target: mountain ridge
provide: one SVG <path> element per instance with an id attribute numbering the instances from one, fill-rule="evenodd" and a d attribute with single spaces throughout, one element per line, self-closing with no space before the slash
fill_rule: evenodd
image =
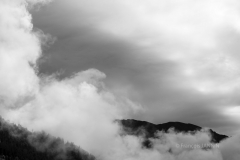
<path id="1" fill-rule="evenodd" d="M 200 131 L 205 128 L 189 123 L 177 122 L 169 122 L 161 124 L 154 124 L 149 122 L 131 119 L 123 119 L 121 120 L 117 120 L 117 122 L 121 125 L 123 130 L 126 134 L 140 136 L 140 135 L 145 137 L 147 139 L 143 142 L 143 146 L 148 148 L 152 146 L 151 145 L 149 139 L 150 138 L 158 138 L 156 134 L 156 133 L 160 131 L 163 132 L 168 133 L 170 129 L 174 129 L 175 132 L 189 133 L 193 133 L 199 131 Z M 211 142 L 214 143 L 218 143 L 227 138 L 229 137 L 226 135 L 219 134 L 211 129 L 209 129 L 209 132 L 211 136 Z"/>

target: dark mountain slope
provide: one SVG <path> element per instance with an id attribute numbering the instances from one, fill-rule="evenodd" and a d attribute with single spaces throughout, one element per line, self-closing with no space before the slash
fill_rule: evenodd
<path id="1" fill-rule="evenodd" d="M 71 143 L 65 143 L 62 139 L 51 136 L 43 132 L 39 133 L 35 132 L 30 132 L 26 129 L 18 125 L 8 123 L 1 118 L 0 119 L 0 160 L 92 160 L 96 159 L 93 156 L 82 150 L 78 147 Z"/>
<path id="2" fill-rule="evenodd" d="M 156 135 L 157 132 L 160 131 L 164 132 L 168 132 L 169 129 L 173 129 L 177 132 L 182 132 L 186 133 L 189 132 L 193 133 L 197 131 L 200 131 L 202 128 L 198 126 L 192 124 L 188 124 L 179 122 L 170 122 L 156 125 L 148 122 L 135 120 L 131 119 L 128 119 L 124 120 L 119 120 L 118 123 L 120 123 L 122 125 L 123 129 L 126 133 L 131 135 L 135 135 L 139 136 L 140 135 L 144 135 L 146 139 L 146 141 L 144 141 L 144 146 L 146 147 L 150 147 L 150 140 L 149 142 L 148 138 L 157 138 Z M 218 143 L 224 139 L 229 137 L 228 136 L 219 134 L 210 129 L 209 131 L 211 135 L 212 139 L 210 140 L 214 143 Z"/>

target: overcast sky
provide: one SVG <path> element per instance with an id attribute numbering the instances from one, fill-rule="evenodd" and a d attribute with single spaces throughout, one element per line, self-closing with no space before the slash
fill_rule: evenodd
<path id="1" fill-rule="evenodd" d="M 52 36 L 43 50 L 43 55 L 39 63 L 39 74 L 45 74 L 49 75 L 59 72 L 59 78 L 69 77 L 76 73 L 91 68 L 95 68 L 106 74 L 105 85 L 114 94 L 127 97 L 144 108 L 141 112 L 134 114 L 131 118 L 145 120 L 155 123 L 162 123 L 170 121 L 178 121 L 196 124 L 204 127 L 210 127 L 219 132 L 231 135 L 239 132 L 240 122 L 240 103 L 239 99 L 240 87 L 240 49 L 239 45 L 240 39 L 240 2 L 236 0 L 153 0 L 146 1 L 142 0 L 106 0 L 102 1 L 96 0 L 55 0 L 47 5 L 31 10 L 34 27 Z"/>

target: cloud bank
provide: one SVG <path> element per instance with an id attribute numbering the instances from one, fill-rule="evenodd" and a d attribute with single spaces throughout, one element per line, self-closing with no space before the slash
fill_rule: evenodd
<path id="1" fill-rule="evenodd" d="M 182 143 L 186 143 L 190 144 L 199 143 L 205 143 L 209 142 L 209 136 L 205 133 L 201 133 L 194 135 L 184 135 L 175 133 L 165 134 L 161 140 L 153 140 L 154 144 L 154 148 L 150 150 L 141 147 L 142 137 L 126 136 L 122 137 L 119 135 L 121 128 L 113 121 L 116 119 L 126 118 L 132 112 L 137 110 L 141 107 L 126 97 L 119 97 L 108 91 L 104 84 L 105 74 L 96 69 L 91 69 L 79 72 L 68 78 L 59 80 L 53 76 L 37 76 L 37 61 L 41 55 L 41 32 L 34 32 L 30 14 L 27 9 L 28 4 L 32 5 L 42 3 L 48 1 L 0 0 L 0 13 L 1 17 L 0 24 L 0 94 L 0 104 L 1 116 L 13 122 L 18 123 L 29 129 L 38 130 L 43 130 L 56 136 L 62 137 L 68 141 L 72 141 L 94 155 L 99 159 L 112 160 L 147 160 L 145 159 L 157 160 L 161 159 L 168 160 L 193 160 L 210 159 L 217 160 L 226 159 L 235 160 L 239 157 L 238 136 L 229 139 L 222 143 L 222 148 L 209 150 L 197 149 L 188 149 L 176 148 L 173 144 Z M 111 31 L 108 23 L 102 25 L 102 30 Z M 128 32 L 128 34 L 123 34 L 123 36 L 133 35 Z M 92 1 L 90 1 L 85 4 L 90 5 Z M 170 154 L 169 147 L 173 148 Z M 127 5 L 129 2 L 124 1 Z M 97 6 L 96 11 L 99 11 Z"/>

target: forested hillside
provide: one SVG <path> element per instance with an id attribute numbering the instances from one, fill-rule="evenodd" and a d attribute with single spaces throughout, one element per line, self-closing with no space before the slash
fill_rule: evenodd
<path id="1" fill-rule="evenodd" d="M 0 118 L 0 160 L 94 160 L 95 158 L 87 152 L 76 146 L 72 143 L 64 142 L 64 139 L 54 137 L 43 132 L 39 133 L 40 132 L 31 132 L 19 125 L 11 124 Z"/>

